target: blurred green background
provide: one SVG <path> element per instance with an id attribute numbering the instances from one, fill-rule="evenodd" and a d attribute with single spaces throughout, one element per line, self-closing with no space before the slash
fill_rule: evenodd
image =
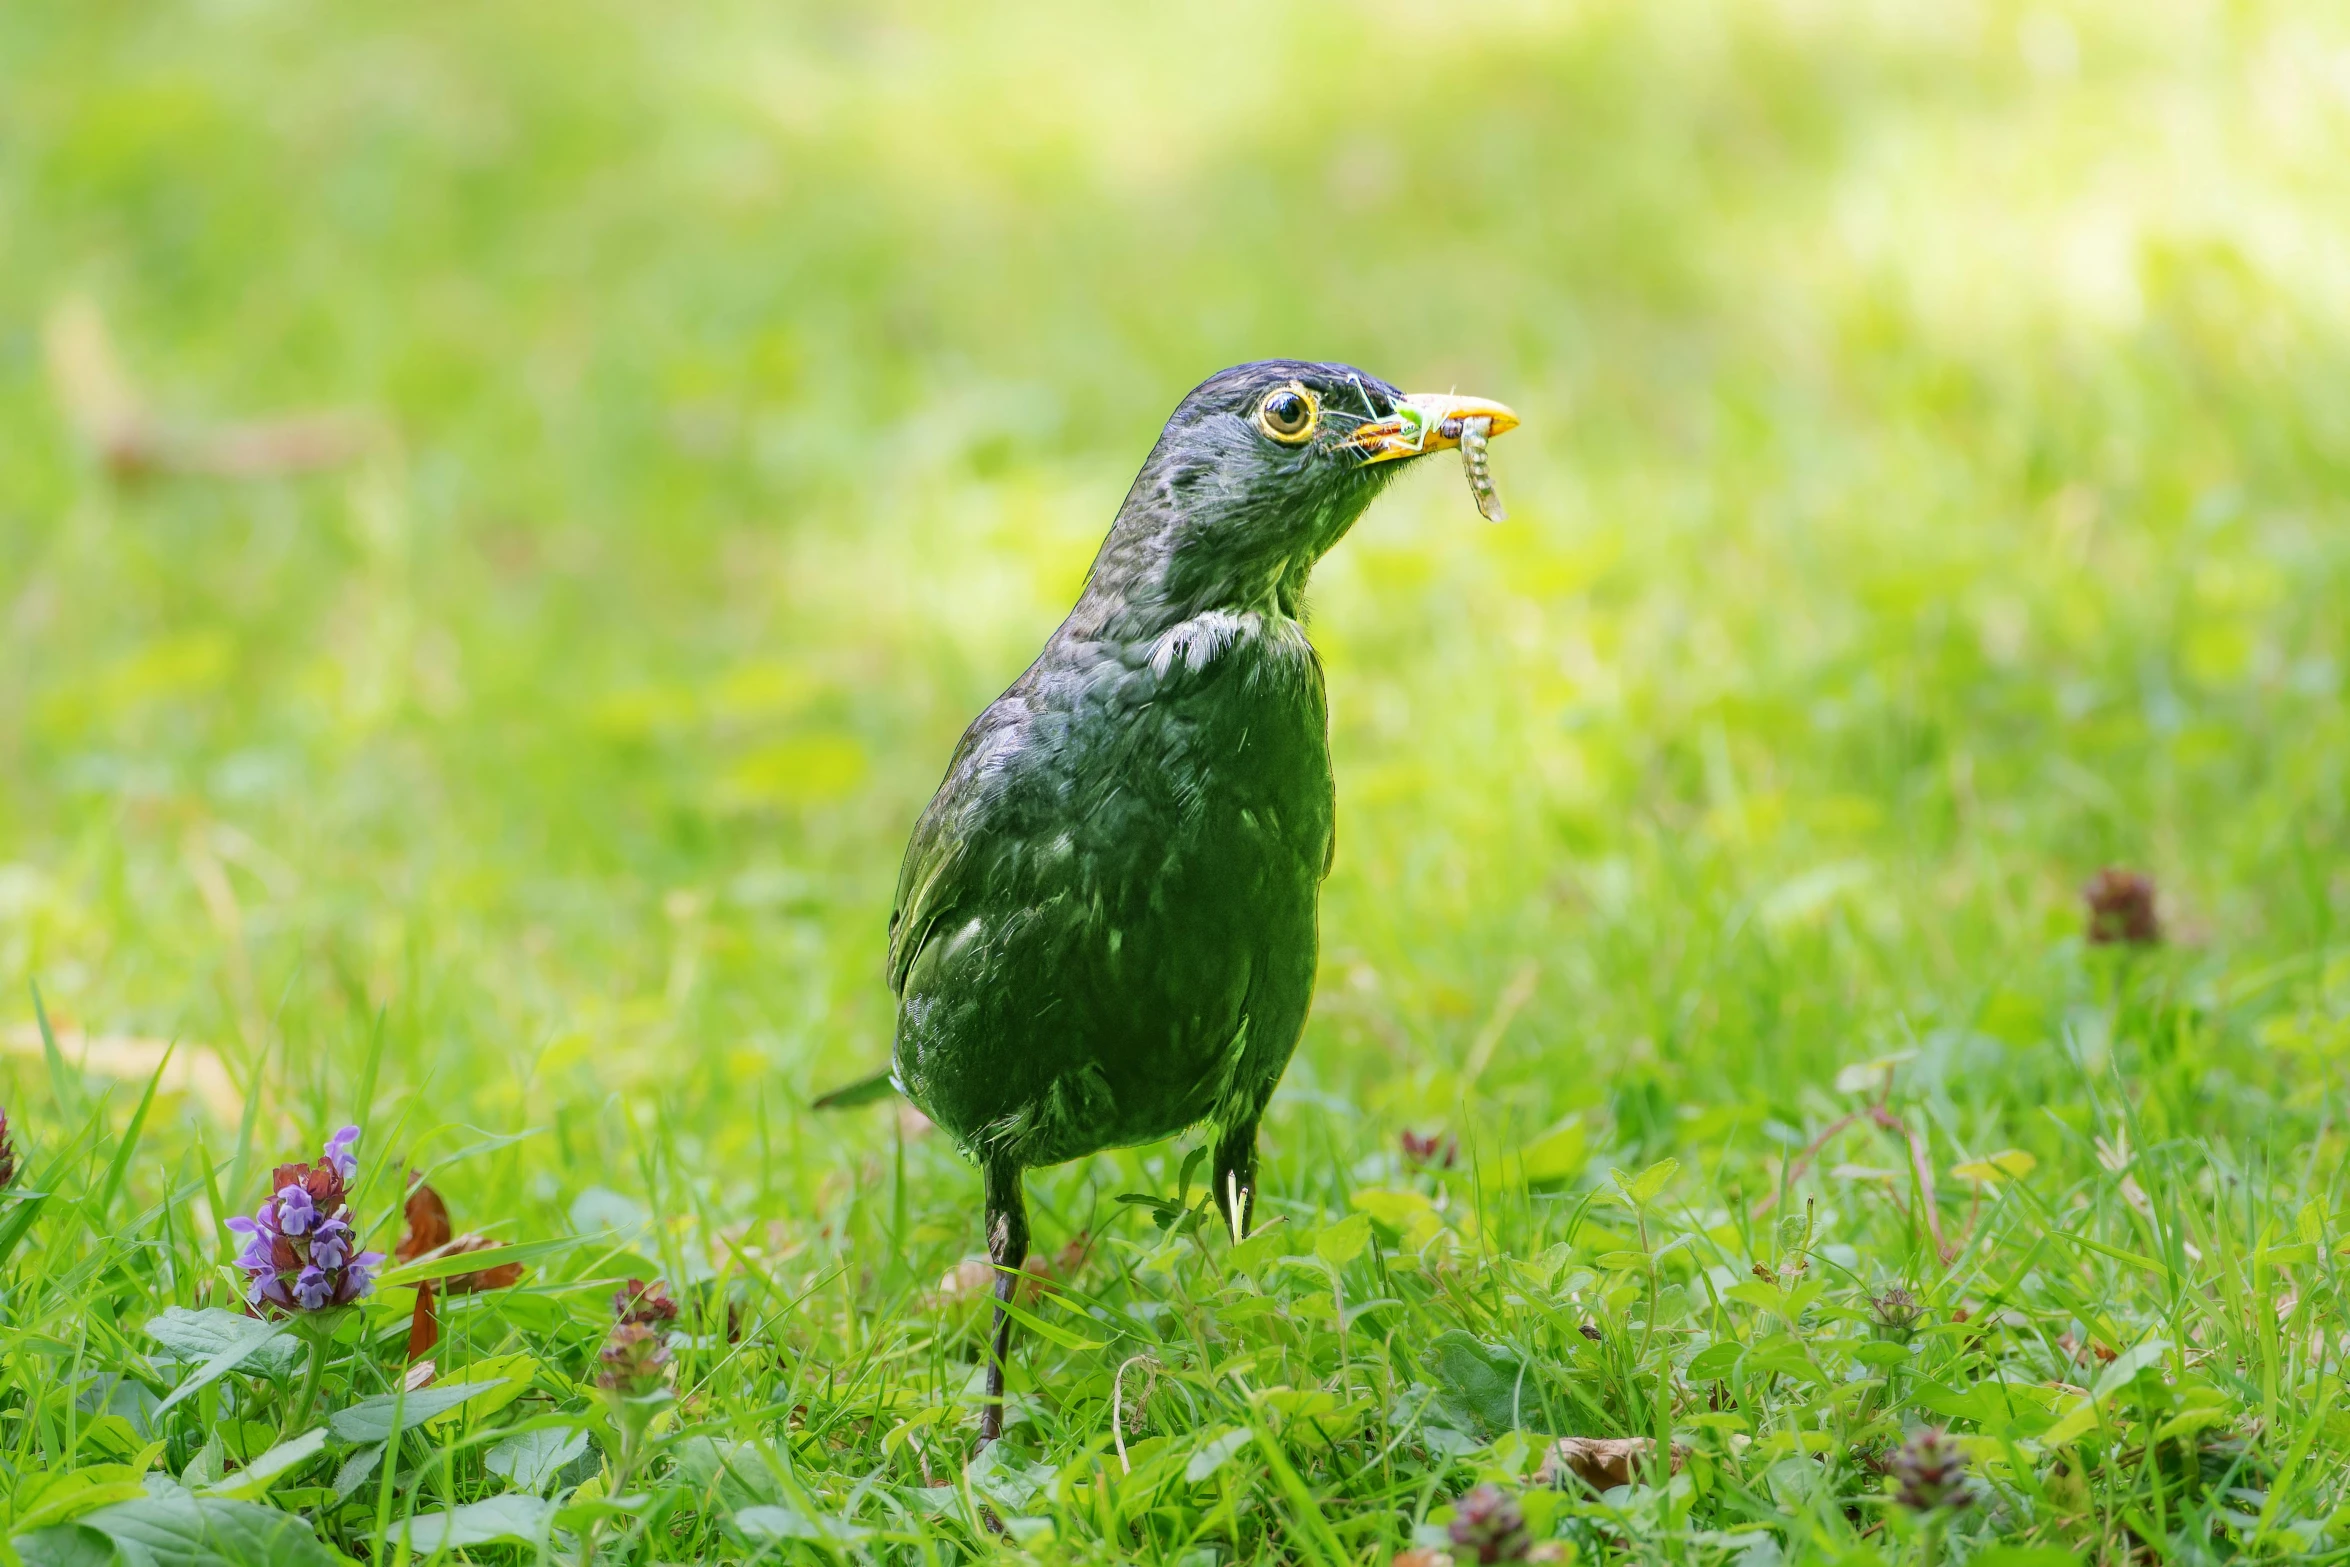
<path id="1" fill-rule="evenodd" d="M 2299 1136 L 2350 1039 L 2350 719 L 2350 16 L 2330 5 L 1768 3 L 1003 5 L 91 3 L 0 8 L 0 1031 L 9 1109 L 39 1090 L 28 980 L 71 1031 L 204 1046 L 239 1091 L 263 1062 L 285 1136 L 342 1118 L 378 1011 L 393 1043 L 384 1081 L 452 1122 L 559 1128 L 528 1151 L 540 1196 L 611 1182 L 630 1111 L 662 1115 L 676 1168 L 739 1209 L 734 1159 L 763 1136 L 808 1175 L 847 1168 L 887 1122 L 802 1120 L 804 1094 L 879 1063 L 890 1026 L 880 951 L 898 851 L 962 724 L 1014 676 L 1062 612 L 1159 421 L 1209 371 L 1269 354 L 1348 359 L 1397 382 L 1501 397 L 1526 417 L 1493 458 L 1513 520 L 1488 528 L 1447 463 L 1385 500 L 1316 578 L 1343 810 L 1318 1009 L 1269 1138 L 1275 1186 L 1302 1187 L 1323 1134 L 1344 1154 L 1431 1119 L 1533 1130 L 1580 1111 L 1613 1147 L 1756 1145 L 1818 1109 L 1839 1066 L 1907 1048 L 1954 1140 L 2032 1143 L 2051 1084 L 2106 1061 L 2076 889 L 2106 862 L 2153 872 L 2204 1033 L 2142 1048 L 2158 1122 Z M 200 474 L 229 420 L 350 409 L 382 431 L 352 459 L 312 473 Z M 165 1120 L 199 1126 L 204 1098 L 173 1094 Z"/>

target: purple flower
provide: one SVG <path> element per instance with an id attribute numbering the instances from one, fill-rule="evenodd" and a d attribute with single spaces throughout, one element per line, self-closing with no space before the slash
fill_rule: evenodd
<path id="1" fill-rule="evenodd" d="M 356 1125 L 347 1125 L 333 1134 L 325 1145 L 323 1162 L 331 1166 L 347 1184 L 355 1178 L 358 1165 L 352 1149 L 361 1133 Z"/>
<path id="2" fill-rule="evenodd" d="M 1522 1561 L 1530 1555 L 1532 1539 L 1517 1499 L 1492 1485 L 1481 1485 L 1463 1496 L 1456 1505 L 1455 1519 L 1447 1526 L 1451 1541 L 1474 1554 L 1474 1561 L 1485 1564 Z"/>
<path id="3" fill-rule="evenodd" d="M 310 1231 L 318 1217 L 316 1207 L 308 1191 L 301 1186 L 289 1184 L 280 1188 L 275 1198 L 275 1219 L 278 1230 L 287 1236 L 300 1236 Z"/>
<path id="4" fill-rule="evenodd" d="M 340 1268 L 349 1260 L 353 1235 L 348 1223 L 337 1217 L 321 1223 L 311 1237 L 310 1248 L 312 1261 L 319 1267 L 330 1269 Z"/>
<path id="5" fill-rule="evenodd" d="M 655 1327 L 641 1322 L 622 1321 L 613 1328 L 599 1357 L 604 1368 L 597 1379 L 600 1386 L 623 1397 L 642 1398 L 659 1392 L 667 1388 L 671 1361 L 663 1336 Z"/>
<path id="6" fill-rule="evenodd" d="M 1968 1477 L 1968 1457 L 1964 1447 L 1940 1428 L 1924 1427 L 1913 1433 L 1893 1455 L 1889 1466 L 1897 1482 L 1896 1501 L 1903 1507 L 1921 1513 L 1960 1509 L 1971 1505 L 1975 1496 Z"/>
<path id="7" fill-rule="evenodd" d="M 251 1273 L 274 1269 L 273 1258 L 274 1238 L 268 1230 L 254 1220 L 240 1216 L 228 1220 L 227 1229 L 244 1238 L 244 1244 L 236 1259 L 237 1265 Z"/>
<path id="8" fill-rule="evenodd" d="M 345 1269 L 342 1287 L 338 1292 L 338 1304 L 346 1304 L 359 1298 L 372 1287 L 374 1270 L 385 1259 L 382 1252 L 363 1253 L 352 1260 Z"/>
<path id="9" fill-rule="evenodd" d="M 357 1241 L 345 1193 L 358 1170 L 352 1146 L 358 1135 L 356 1127 L 344 1127 L 328 1140 L 320 1159 L 309 1165 L 280 1164 L 271 1179 L 276 1190 L 250 1218 L 232 1218 L 226 1227 L 242 1241 L 235 1263 L 247 1276 L 246 1300 L 255 1308 L 272 1307 L 282 1311 L 315 1312 L 351 1304 L 369 1291 L 382 1254 L 352 1255 Z"/>
<path id="10" fill-rule="evenodd" d="M 334 1284 L 326 1270 L 314 1265 L 304 1268 L 295 1284 L 294 1293 L 296 1304 L 305 1310 L 316 1311 L 327 1305 L 334 1292 Z"/>

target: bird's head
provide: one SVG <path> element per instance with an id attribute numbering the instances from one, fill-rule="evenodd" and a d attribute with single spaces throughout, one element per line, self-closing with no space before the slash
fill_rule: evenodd
<path id="1" fill-rule="evenodd" d="M 1275 605 L 1295 614 L 1310 569 L 1351 527 L 1375 495 L 1410 459 L 1459 446 L 1465 420 L 1484 418 L 1496 435 L 1519 423 L 1508 407 L 1478 398 L 1449 394 L 1406 394 L 1383 380 L 1342 364 L 1269 359 L 1224 370 L 1197 386 L 1177 407 L 1137 479 L 1095 566 L 1088 594 L 1115 595 L 1124 605 L 1179 619 L 1211 609 L 1248 609 Z"/>

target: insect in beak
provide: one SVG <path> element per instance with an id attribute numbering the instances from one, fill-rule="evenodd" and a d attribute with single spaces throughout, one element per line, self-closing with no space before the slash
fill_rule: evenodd
<path id="1" fill-rule="evenodd" d="M 1491 480 L 1486 453 L 1487 440 L 1518 426 L 1520 420 L 1508 406 L 1485 399 L 1451 394 L 1411 394 L 1400 401 L 1389 416 L 1363 423 L 1338 444 L 1359 453 L 1366 464 L 1406 459 L 1455 446 L 1462 448 L 1465 471 L 1482 515 L 1495 522 L 1507 516 Z"/>

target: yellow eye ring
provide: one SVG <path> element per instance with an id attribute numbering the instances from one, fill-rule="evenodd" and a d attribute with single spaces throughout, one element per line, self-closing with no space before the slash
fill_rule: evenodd
<path id="1" fill-rule="evenodd" d="M 1298 445 L 1312 438 L 1319 424 L 1318 403 L 1312 391 L 1295 381 L 1269 392 L 1260 402 L 1254 416 L 1254 423 L 1263 434 L 1282 444 Z"/>

